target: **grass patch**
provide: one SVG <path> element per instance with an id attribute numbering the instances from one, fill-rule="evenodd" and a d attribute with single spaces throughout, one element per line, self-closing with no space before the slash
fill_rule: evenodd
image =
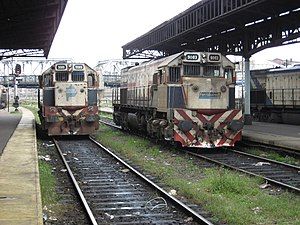
<path id="1" fill-rule="evenodd" d="M 10 114 L 19 115 L 23 114 L 19 111 L 11 111 Z"/>
<path id="2" fill-rule="evenodd" d="M 112 129 L 104 125 L 100 125 L 99 133 L 96 138 L 119 154 L 126 158 L 131 160 L 134 164 L 138 165 L 147 173 L 154 175 L 167 185 L 169 190 L 175 189 L 179 195 L 186 197 L 192 202 L 202 205 L 205 209 L 214 215 L 214 220 L 231 224 L 241 225 L 248 224 L 300 224 L 300 198 L 296 195 L 289 193 L 285 193 L 278 195 L 270 195 L 265 191 L 259 189 L 259 185 L 264 181 L 258 178 L 251 178 L 243 174 L 221 168 L 202 168 L 196 163 L 200 163 L 188 155 L 180 153 L 175 150 L 168 150 L 164 149 L 160 146 L 156 145 L 145 139 L 126 134 L 120 131 Z"/>
<path id="3" fill-rule="evenodd" d="M 111 113 L 103 112 L 99 112 L 100 119 L 101 118 L 105 118 L 113 120 L 113 115 Z"/>
<path id="4" fill-rule="evenodd" d="M 39 165 L 40 181 L 42 200 L 43 206 L 46 205 L 50 205 L 57 204 L 59 199 L 59 197 L 55 189 L 56 187 L 56 181 L 55 177 L 52 173 L 52 166 L 41 160 L 39 160 Z"/>
<path id="5" fill-rule="evenodd" d="M 112 102 L 111 99 L 100 99 L 100 107 L 108 107 L 113 108 Z"/>
<path id="6" fill-rule="evenodd" d="M 33 113 L 37 124 L 41 124 L 40 121 L 40 119 L 38 115 L 38 109 L 39 111 L 38 107 L 37 102 L 23 102 L 22 101 L 21 106 L 28 109 Z"/>
<path id="7" fill-rule="evenodd" d="M 246 149 L 245 152 L 256 155 L 270 159 L 275 160 L 281 162 L 290 164 L 300 166 L 300 160 L 293 157 L 289 156 L 288 155 L 284 156 L 275 151 L 264 151 L 257 148 L 248 148 L 250 149 Z"/>

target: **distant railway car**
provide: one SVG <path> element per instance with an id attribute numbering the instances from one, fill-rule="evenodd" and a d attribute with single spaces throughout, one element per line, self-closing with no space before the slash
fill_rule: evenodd
<path id="1" fill-rule="evenodd" d="M 39 78 L 40 87 L 39 96 L 39 116 L 41 121 L 42 129 L 46 131 L 50 136 L 59 135 L 87 135 L 91 134 L 97 130 L 99 126 L 98 105 L 98 94 L 99 78 L 97 72 L 84 63 L 56 63 L 44 72 Z"/>
<path id="2" fill-rule="evenodd" d="M 251 96 L 251 108 L 254 119 L 260 121 L 281 123 L 294 124 L 300 125 L 300 65 L 295 65 L 294 67 L 286 68 L 279 68 L 262 70 L 252 71 L 251 76 L 252 83 Z"/>
<path id="3" fill-rule="evenodd" d="M 114 115 L 113 115 L 115 123 L 127 129 L 142 131 L 153 137 L 179 143 L 183 146 L 189 147 L 208 148 L 227 146 L 232 146 L 241 139 L 241 135 L 243 126 L 243 118 L 241 110 L 237 110 L 234 106 L 235 84 L 235 77 L 234 64 L 219 53 L 195 52 L 182 52 L 177 54 L 144 63 L 133 67 L 129 67 L 122 70 L 122 82 L 121 87 L 114 90 L 113 95 Z"/>
<path id="4" fill-rule="evenodd" d="M 6 108 L 7 104 L 7 88 L 6 88 L 2 85 L 0 85 L 0 109 L 2 109 Z"/>

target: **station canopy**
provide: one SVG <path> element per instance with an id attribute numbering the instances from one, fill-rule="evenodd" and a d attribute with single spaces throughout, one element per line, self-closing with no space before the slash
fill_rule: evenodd
<path id="1" fill-rule="evenodd" d="M 164 56 L 187 50 L 202 51 L 217 51 L 226 54 L 241 55 L 247 58 L 261 50 L 272 47 L 300 42 L 300 0 L 202 0 L 178 15 L 152 29 L 148 32 L 123 46 L 123 58 L 150 58 L 157 56 Z"/>
<path id="2" fill-rule="evenodd" d="M 68 0 L 0 0 L 0 59 L 18 56 L 41 56 L 48 57 L 49 51 L 60 22 Z"/>

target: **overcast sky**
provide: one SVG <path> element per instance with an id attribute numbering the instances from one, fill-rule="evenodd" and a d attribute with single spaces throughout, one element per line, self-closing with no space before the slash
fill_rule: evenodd
<path id="1" fill-rule="evenodd" d="M 110 59 L 118 59 L 122 58 L 122 46 L 150 30 L 156 26 L 180 13 L 200 0 L 183 0 L 179 1 L 169 0 L 153 0 L 149 1 L 141 0 L 111 0 L 107 1 L 103 0 L 69 0 L 51 48 L 49 58 L 73 58 L 74 61 L 81 62 L 86 62 L 94 67 L 99 60 Z M 268 49 L 256 54 L 252 58 L 258 61 L 263 59 L 267 60 L 276 58 L 300 60 L 300 44 L 294 44 L 288 46 L 276 48 Z"/>

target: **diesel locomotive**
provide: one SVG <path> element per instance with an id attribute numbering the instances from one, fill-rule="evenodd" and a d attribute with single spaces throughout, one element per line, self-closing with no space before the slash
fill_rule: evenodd
<path id="1" fill-rule="evenodd" d="M 257 121 L 292 124 L 296 125 L 300 125 L 300 65 L 294 65 L 293 67 L 285 68 L 276 68 L 260 70 L 255 70 L 251 71 L 251 109 L 253 117 Z"/>
<path id="2" fill-rule="evenodd" d="M 73 63 L 61 62 L 53 65 L 39 76 L 39 82 L 40 88 L 38 96 L 39 108 L 38 114 L 41 121 L 42 130 L 46 130 L 49 136 L 64 135 L 89 135 L 96 131 L 99 127 L 98 104 L 97 105 L 98 98 L 99 76 L 97 72 L 84 63 Z"/>
<path id="3" fill-rule="evenodd" d="M 185 147 L 212 148 L 226 146 L 232 146 L 241 139 L 241 135 L 243 127 L 243 118 L 242 111 L 235 108 L 235 75 L 234 64 L 227 58 L 219 53 L 207 52 L 182 52 L 166 57 L 149 61 L 135 66 L 126 68 L 122 70 L 122 78 L 121 87 L 113 90 L 113 101 L 114 111 L 113 118 L 115 123 L 125 129 L 134 130 L 141 132 L 145 132 L 152 137 L 178 143 Z"/>

